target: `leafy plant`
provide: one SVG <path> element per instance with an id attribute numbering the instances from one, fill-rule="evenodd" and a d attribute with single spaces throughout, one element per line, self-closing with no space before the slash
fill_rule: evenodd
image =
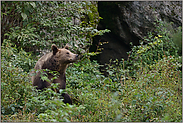
<path id="1" fill-rule="evenodd" d="M 177 57 L 178 55 L 179 57 L 178 51 L 179 53 L 179 49 L 176 44 L 173 40 L 174 40 L 172 36 L 170 36 L 170 33 L 169 29 L 167 28 L 166 23 L 164 23 L 161 21 L 157 21 L 157 25 L 156 34 L 149 32 L 149 33 L 148 37 L 144 37 L 139 46 L 134 46 L 130 52 L 128 53 L 129 55 L 129 60 L 126 62 L 129 70 L 130 70 L 132 74 L 135 74 L 136 71 L 139 70 L 140 66 L 148 64 L 148 65 L 156 63 L 156 62 L 164 57 L 164 55 L 167 56 L 173 55 Z M 174 31 L 171 35 L 175 35 L 177 34 L 176 32 L 180 32 L 180 28 L 179 31 Z M 134 62 L 135 60 L 135 64 Z M 176 38 L 175 39 L 176 41 Z"/>
<path id="2" fill-rule="evenodd" d="M 1 61 L 1 90 L 2 88 L 1 95 L 2 98 L 1 103 L 1 113 L 4 114 L 12 114 L 17 113 L 19 109 L 23 109 L 23 106 L 25 103 L 26 98 L 30 96 L 31 94 L 31 84 L 29 80 L 28 73 L 25 71 L 29 68 L 25 67 L 26 66 L 28 61 L 30 61 L 30 54 L 29 56 L 24 52 L 23 52 L 27 60 L 24 63 L 20 64 L 17 64 L 17 61 L 20 63 L 21 57 L 16 51 L 16 48 L 11 47 L 11 45 L 12 44 L 8 43 L 4 46 L 4 45 L 0 48 L 2 48 Z"/>
<path id="3" fill-rule="evenodd" d="M 96 35 L 101 35 L 106 32 L 109 32 L 109 30 L 98 30 L 96 29 L 98 22 L 99 24 L 100 18 L 97 9 L 97 2 L 91 2 L 87 1 L 87 2 L 55 1 L 46 2 L 44 1 L 37 1 L 35 2 L 3 2 L 1 11 L 3 12 L 2 21 L 4 22 L 3 25 L 9 25 L 3 20 L 8 20 L 13 24 L 9 27 L 3 29 L 3 35 L 4 39 L 11 39 L 12 43 L 17 45 L 18 50 L 22 48 L 26 51 L 32 51 L 35 53 L 41 50 L 50 50 L 51 44 L 55 44 L 60 47 L 61 47 L 68 43 L 73 47 L 71 48 L 80 54 L 83 53 L 88 53 L 89 45 L 93 44 L 92 43 L 92 37 Z M 18 12 L 19 16 L 13 19 L 8 14 Z M 17 23 L 11 20 L 17 20 Z"/>
<path id="4" fill-rule="evenodd" d="M 143 122 L 182 122 L 182 68 L 182 56 L 180 56 L 180 47 L 176 42 L 180 42 L 180 35 L 181 29 L 171 32 L 171 30 L 160 21 L 155 33 L 151 33 L 141 41 L 141 46 L 134 46 L 129 54 L 129 60 L 113 61 L 109 64 L 107 70 L 109 76 L 105 77 L 99 70 L 100 65 L 95 61 L 90 61 L 89 57 L 98 53 L 100 49 L 96 52 L 88 53 L 88 48 L 92 41 L 92 37 L 96 35 L 101 35 L 110 30 L 97 30 L 96 27 L 100 19 L 97 10 L 97 6 L 96 2 L 69 2 L 56 1 L 16 2 L 11 2 L 3 1 L 1 10 L 3 23 L 2 30 L 3 42 L 1 48 L 1 121 L 4 122 L 52 122 L 107 122 Z M 32 85 L 30 79 L 30 71 L 34 66 L 37 61 L 40 53 L 36 51 L 50 49 L 52 42 L 61 47 L 69 42 L 75 52 L 82 54 L 82 58 L 69 66 L 66 72 L 67 82 L 67 90 L 59 89 L 60 93 L 56 93 L 55 89 L 58 87 L 58 84 L 51 84 L 51 88 L 40 91 L 36 90 Z M 70 94 L 73 101 L 73 105 L 65 105 L 62 101 L 61 93 L 65 93 L 66 91 Z M 56 75 L 55 71 L 46 70 L 42 70 L 42 79 L 46 80 L 45 71 L 50 73 Z M 35 52 L 25 52 L 30 50 Z M 32 50 L 33 46 L 37 47 Z"/>

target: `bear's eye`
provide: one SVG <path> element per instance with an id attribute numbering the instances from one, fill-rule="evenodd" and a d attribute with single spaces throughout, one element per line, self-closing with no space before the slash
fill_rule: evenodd
<path id="1" fill-rule="evenodd" d="M 69 54 L 69 52 L 65 53 L 68 54 Z"/>

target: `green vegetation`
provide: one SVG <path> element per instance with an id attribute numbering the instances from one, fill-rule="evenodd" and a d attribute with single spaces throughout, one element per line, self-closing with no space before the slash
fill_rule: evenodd
<path id="1" fill-rule="evenodd" d="M 141 41 L 141 45 L 133 47 L 129 54 L 129 58 L 127 61 L 121 60 L 110 61 L 114 64 L 108 64 L 107 72 L 110 74 L 106 78 L 99 70 L 100 65 L 95 61 L 90 61 L 90 56 L 98 53 L 89 53 L 89 47 L 92 43 L 92 37 L 96 35 L 102 35 L 110 30 L 97 30 L 96 27 L 100 19 L 97 9 L 96 2 L 58 2 L 54 1 L 50 2 L 9 2 L 1 1 L 1 8 L 2 34 L 3 42 L 1 48 L 1 122 L 9 121 L 39 122 L 68 122 L 66 121 L 77 122 L 142 122 L 144 121 L 149 122 L 182 122 L 182 51 L 181 42 L 182 32 L 181 27 L 176 30 L 172 28 L 171 24 L 164 23 L 160 21 L 155 23 L 157 26 L 156 33 L 149 32 L 149 35 Z M 42 92 L 38 92 L 32 85 L 30 78 L 30 72 L 43 51 L 50 50 L 53 43 L 59 46 L 63 46 L 68 42 L 72 47 L 73 52 L 80 54 L 83 56 L 78 62 L 71 64 L 66 71 L 67 83 L 67 87 L 66 91 L 70 94 L 74 104 L 70 105 L 64 104 L 60 98 L 60 94 L 55 93 L 54 89 L 47 89 Z M 78 24 L 73 24 L 73 18 L 83 20 Z M 52 88 L 56 88 L 57 84 L 52 84 Z"/>

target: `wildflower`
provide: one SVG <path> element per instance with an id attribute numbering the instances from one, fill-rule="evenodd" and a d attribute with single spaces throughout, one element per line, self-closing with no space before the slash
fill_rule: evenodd
<path id="1" fill-rule="evenodd" d="M 152 43 L 155 45 L 158 43 L 156 42 Z"/>
<path id="2" fill-rule="evenodd" d="M 158 37 L 163 37 L 160 35 L 158 35 Z"/>

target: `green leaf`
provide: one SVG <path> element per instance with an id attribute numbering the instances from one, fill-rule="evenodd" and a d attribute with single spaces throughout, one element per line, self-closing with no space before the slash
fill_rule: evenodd
<path id="1" fill-rule="evenodd" d="M 35 2 L 32 2 L 30 3 L 34 9 L 36 6 Z"/>
<path id="2" fill-rule="evenodd" d="M 21 13 L 21 15 L 24 21 L 27 17 L 27 15 L 25 13 Z"/>
<path id="3" fill-rule="evenodd" d="M 77 67 L 81 66 L 79 65 L 81 64 L 72 63 Z"/>

